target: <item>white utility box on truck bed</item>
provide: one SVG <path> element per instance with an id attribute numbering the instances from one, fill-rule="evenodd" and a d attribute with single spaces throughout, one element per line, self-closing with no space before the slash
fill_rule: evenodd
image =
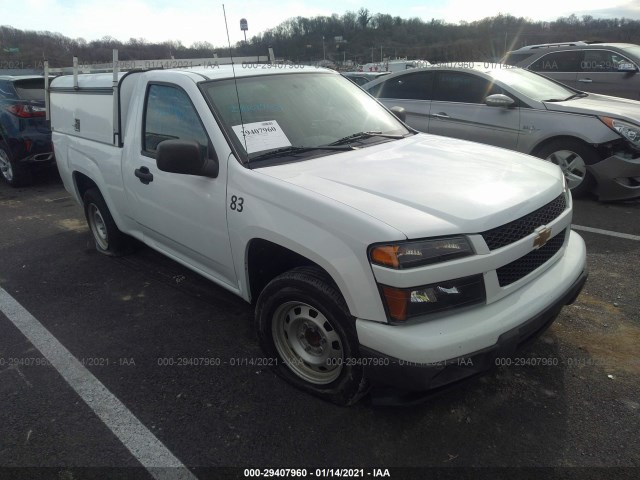
<path id="1" fill-rule="evenodd" d="M 256 327 L 260 343 L 279 374 L 300 388 L 342 405 L 355 402 L 372 385 L 394 386 L 402 390 L 429 391 L 484 371 L 544 330 L 579 293 L 586 278 L 584 241 L 571 229 L 572 201 L 560 169 L 551 163 L 506 150 L 413 131 L 356 85 L 328 70 L 288 65 L 240 65 L 215 68 L 139 71 L 116 75 L 104 74 L 57 77 L 49 91 L 55 155 L 66 188 L 84 208 L 98 251 L 119 255 L 132 236 L 256 305 Z"/>

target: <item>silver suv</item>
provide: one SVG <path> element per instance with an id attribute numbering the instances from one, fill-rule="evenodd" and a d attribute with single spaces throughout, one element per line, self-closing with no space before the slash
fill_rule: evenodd
<path id="1" fill-rule="evenodd" d="M 594 43 L 579 41 L 575 42 L 532 45 L 508 52 L 501 63 L 522 67 L 541 74 L 574 88 L 590 92 L 627 98 L 640 101 L 640 76 L 639 72 L 640 58 L 640 45 L 624 43 Z"/>

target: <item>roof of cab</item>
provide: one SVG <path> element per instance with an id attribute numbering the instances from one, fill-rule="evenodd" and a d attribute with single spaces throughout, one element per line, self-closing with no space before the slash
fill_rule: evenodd
<path id="1" fill-rule="evenodd" d="M 183 69 L 178 70 L 203 76 L 208 79 L 223 79 L 227 78 L 277 74 L 290 73 L 331 73 L 338 74 L 338 72 L 326 68 L 301 65 L 277 64 L 243 64 L 239 65 L 216 65 Z"/>

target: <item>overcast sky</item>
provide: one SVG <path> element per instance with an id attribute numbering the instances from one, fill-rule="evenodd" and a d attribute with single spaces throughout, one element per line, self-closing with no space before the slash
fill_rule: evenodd
<path id="1" fill-rule="evenodd" d="M 0 0 L 0 25 L 8 25 L 19 29 L 57 32 L 69 37 L 90 40 L 110 36 L 122 41 L 132 38 L 143 38 L 151 42 L 179 39 L 186 47 L 197 41 L 207 41 L 219 47 L 227 43 L 222 3 L 200 0 Z M 407 0 L 392 2 L 385 0 L 346 0 L 300 1 L 278 0 L 265 1 L 251 0 L 230 0 L 224 1 L 232 44 L 243 38 L 239 26 L 240 18 L 247 18 L 249 27 L 248 37 L 275 26 L 290 17 L 341 14 L 348 10 L 356 11 L 364 5 L 372 13 L 386 13 L 404 18 L 419 17 L 427 21 L 433 18 L 455 23 L 462 20 L 471 21 L 502 13 L 525 17 L 535 20 L 554 20 L 561 16 L 590 14 L 595 17 L 623 17 L 640 19 L 640 0 L 539 0 L 535 2 L 521 2 L 486 0 Z"/>

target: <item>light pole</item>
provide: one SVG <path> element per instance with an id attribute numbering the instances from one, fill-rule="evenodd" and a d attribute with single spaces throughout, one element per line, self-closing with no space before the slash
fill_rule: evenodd
<path id="1" fill-rule="evenodd" d="M 246 19 L 244 18 L 243 17 L 240 21 L 240 25 L 241 31 L 245 32 L 244 33 L 245 45 L 247 44 L 246 36 L 246 32 L 248 29 L 248 23 Z"/>
<path id="2" fill-rule="evenodd" d="M 322 36 L 323 53 L 323 60 L 326 60 L 325 45 L 325 38 L 326 37 Z"/>

